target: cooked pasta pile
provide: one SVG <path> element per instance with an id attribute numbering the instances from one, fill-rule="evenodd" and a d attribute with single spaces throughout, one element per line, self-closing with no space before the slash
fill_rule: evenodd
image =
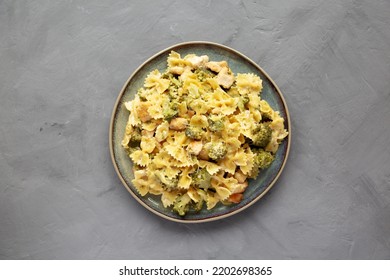
<path id="1" fill-rule="evenodd" d="M 211 209 L 219 202 L 226 204 L 238 203 L 242 200 L 244 191 L 248 186 L 248 179 L 257 177 L 259 171 L 270 166 L 281 141 L 289 134 L 284 127 L 284 121 L 277 111 L 273 110 L 266 101 L 261 99 L 262 80 L 254 74 L 233 74 L 226 61 L 210 61 L 208 56 L 187 55 L 183 58 L 173 50 L 168 57 L 168 66 L 166 72 L 161 73 L 157 70 L 152 71 L 145 79 L 143 87 L 139 89 L 134 99 L 124 104 L 130 113 L 122 144 L 134 164 L 134 177 L 132 183 L 142 197 L 148 194 L 161 195 L 161 200 L 164 207 L 170 207 L 180 215 L 184 215 L 190 210 L 198 211 L 204 207 Z"/>

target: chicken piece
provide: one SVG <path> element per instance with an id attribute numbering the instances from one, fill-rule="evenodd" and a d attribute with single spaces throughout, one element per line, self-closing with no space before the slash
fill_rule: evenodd
<path id="1" fill-rule="evenodd" d="M 219 73 L 222 69 L 223 68 L 228 67 L 228 65 L 226 61 L 220 61 L 218 62 L 214 61 L 209 61 L 211 62 L 206 63 L 206 67 L 212 71 L 215 72 Z"/>
<path id="2" fill-rule="evenodd" d="M 245 182 L 235 185 L 237 186 L 233 189 L 235 190 L 232 190 L 232 194 L 240 193 L 244 193 L 244 192 L 248 186 L 248 181 L 245 181 Z"/>
<path id="3" fill-rule="evenodd" d="M 209 61 L 209 57 L 206 55 L 202 55 L 204 56 L 192 56 L 185 59 L 190 62 L 192 64 L 193 68 L 198 68 L 204 65 Z"/>
<path id="4" fill-rule="evenodd" d="M 146 137 L 151 138 L 154 136 L 154 130 L 152 131 L 148 131 L 144 129 L 144 130 L 141 131 L 141 135 Z"/>
<path id="5" fill-rule="evenodd" d="M 243 198 L 243 194 L 239 193 L 234 194 L 230 195 L 230 198 L 229 196 L 228 201 L 233 203 L 237 203 L 241 202 L 241 201 Z"/>
<path id="6" fill-rule="evenodd" d="M 191 117 L 195 115 L 195 111 L 191 110 L 188 110 L 187 113 L 189 118 L 193 118 Z"/>
<path id="7" fill-rule="evenodd" d="M 198 153 L 198 157 L 199 159 L 208 161 L 209 160 L 208 151 L 208 150 L 203 147 L 199 154 Z"/>
<path id="8" fill-rule="evenodd" d="M 184 118 L 173 118 L 169 124 L 169 127 L 170 129 L 178 131 L 186 129 L 186 128 L 188 124 L 188 120 Z"/>
<path id="9" fill-rule="evenodd" d="M 243 174 L 241 170 L 237 171 L 234 175 L 234 178 L 237 179 L 238 182 L 240 183 L 244 183 L 246 181 L 247 177 L 247 176 Z"/>
<path id="10" fill-rule="evenodd" d="M 225 67 L 223 68 L 222 68 L 220 72 L 219 72 L 217 76 L 217 80 L 218 84 L 227 89 L 231 87 L 234 82 L 234 75 L 230 73 L 228 73 L 228 69 L 229 68 Z"/>
<path id="11" fill-rule="evenodd" d="M 152 119 L 148 112 L 149 104 L 145 102 L 141 102 L 139 106 L 136 109 L 139 119 L 143 122 L 147 122 Z"/>
<path id="12" fill-rule="evenodd" d="M 195 155 L 199 155 L 199 154 L 201 151 L 203 147 L 203 145 L 202 141 L 193 141 L 188 145 L 188 149 L 187 147 L 189 153 Z"/>
<path id="13" fill-rule="evenodd" d="M 185 71 L 185 68 L 180 66 L 173 66 L 175 67 L 170 67 L 169 70 L 169 72 L 173 74 L 180 75 Z"/>

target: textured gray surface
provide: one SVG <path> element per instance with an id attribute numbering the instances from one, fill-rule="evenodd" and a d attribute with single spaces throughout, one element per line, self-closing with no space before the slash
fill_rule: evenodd
<path id="1" fill-rule="evenodd" d="M 376 1 L 307 0 L 259 1 L 74 1 L 9 1 L 0 2 L 0 259 L 122 259 L 191 258 L 214 259 L 390 259 L 390 57 L 390 2 L 386 0 Z M 121 184 L 112 167 L 108 149 L 108 131 L 111 112 L 118 93 L 131 72 L 152 54 L 173 44 L 192 40 L 206 40 L 224 44 L 244 53 L 262 66 L 279 85 L 289 106 L 293 129 L 292 149 L 285 171 L 271 192 L 263 199 L 245 211 L 228 219 L 206 224 L 184 225 L 166 221 L 148 212 L 134 200 Z"/>

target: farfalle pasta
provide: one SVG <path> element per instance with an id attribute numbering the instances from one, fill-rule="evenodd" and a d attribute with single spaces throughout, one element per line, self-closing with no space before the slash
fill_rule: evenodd
<path id="1" fill-rule="evenodd" d="M 251 178 L 256 178 L 261 170 L 270 167 L 281 142 L 288 134 L 284 126 L 284 119 L 266 101 L 261 99 L 262 81 L 259 76 L 249 73 L 234 74 L 226 61 L 209 61 L 209 56 L 190 54 L 183 57 L 173 50 L 168 57 L 166 71 L 162 73 L 157 69 L 148 74 L 144 82 L 144 86 L 138 90 L 134 99 L 123 104 L 130 113 L 124 132 L 122 143 L 134 165 L 134 177 L 132 183 L 142 197 L 148 194 L 161 195 L 163 207 L 170 207 L 180 215 L 184 215 L 189 211 L 198 211 L 203 208 L 212 209 L 219 203 L 228 204 L 240 202 Z"/>

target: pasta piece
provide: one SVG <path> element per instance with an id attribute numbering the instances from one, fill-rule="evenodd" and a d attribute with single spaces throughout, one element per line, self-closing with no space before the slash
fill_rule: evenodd
<path id="1" fill-rule="evenodd" d="M 250 148 L 246 149 L 246 164 L 241 166 L 240 167 L 241 170 L 243 174 L 248 175 L 254 166 L 254 155 Z"/>
<path id="2" fill-rule="evenodd" d="M 207 210 L 209 210 L 215 207 L 216 205 L 220 200 L 218 194 L 214 193 L 210 192 L 212 191 L 207 191 L 206 203 L 207 205 Z"/>
<path id="3" fill-rule="evenodd" d="M 178 145 L 170 144 L 172 145 L 166 145 L 165 148 L 169 155 L 173 157 L 175 159 L 181 162 L 187 162 L 188 160 L 188 156 L 187 152 L 183 148 Z"/>
<path id="4" fill-rule="evenodd" d="M 238 91 L 239 91 L 241 95 L 243 95 L 251 93 L 258 93 L 261 91 L 262 87 L 262 80 L 257 76 L 253 74 L 237 74 L 236 82 L 237 84 Z"/>
<path id="5" fill-rule="evenodd" d="M 130 154 L 130 157 L 133 161 L 136 164 L 143 167 L 147 166 L 150 162 L 151 161 L 147 153 L 143 151 L 139 150 L 136 151 Z"/>
<path id="6" fill-rule="evenodd" d="M 199 162 L 199 166 L 203 168 L 206 168 L 207 172 L 211 175 L 213 175 L 217 173 L 221 168 L 218 164 L 211 162 L 203 160 L 200 160 Z"/>
<path id="7" fill-rule="evenodd" d="M 168 177 L 166 178 L 172 179 L 178 176 L 180 172 L 180 169 L 176 167 L 167 166 L 164 170 L 165 170 L 165 175 Z"/>
<path id="8" fill-rule="evenodd" d="M 243 166 L 247 164 L 248 160 L 248 158 L 246 154 L 244 149 L 240 148 L 235 154 L 233 157 L 233 162 L 238 166 Z"/>
<path id="9" fill-rule="evenodd" d="M 168 89 L 170 82 L 168 79 L 163 79 L 161 78 L 161 74 L 157 69 L 153 71 L 146 77 L 144 85 L 147 88 L 155 88 L 159 94 L 161 94 L 166 90 Z"/>
<path id="10" fill-rule="evenodd" d="M 172 191 L 170 192 L 166 191 L 162 193 L 161 200 L 163 204 L 164 207 L 167 207 L 172 206 L 179 195 L 179 192 L 177 191 Z"/>
<path id="11" fill-rule="evenodd" d="M 208 122 L 207 117 L 203 115 L 197 114 L 192 117 L 190 121 L 190 125 L 193 126 L 197 127 L 204 128 L 208 127 Z"/>
<path id="12" fill-rule="evenodd" d="M 125 102 L 125 105 L 126 109 L 130 111 L 129 117 L 128 120 L 128 124 L 130 124 L 132 126 L 136 126 L 142 123 L 138 117 L 137 111 L 135 106 L 137 102 L 136 103 L 137 99 L 135 99 L 135 100 L 127 102 Z"/>
<path id="13" fill-rule="evenodd" d="M 173 67 L 184 67 L 192 65 L 190 64 L 192 63 L 181 58 L 180 54 L 174 51 L 170 51 L 172 52 L 169 54 L 167 62 L 168 62 L 168 69 L 172 68 Z"/>
<path id="14" fill-rule="evenodd" d="M 219 186 L 215 188 L 219 198 L 221 201 L 225 200 L 231 195 L 231 191 L 228 189 L 224 187 Z"/>
<path id="15" fill-rule="evenodd" d="M 234 174 L 237 166 L 234 162 L 232 158 L 233 156 L 232 154 L 228 153 L 223 159 L 218 162 L 218 163 L 222 170 L 231 174 Z"/>
<path id="16" fill-rule="evenodd" d="M 138 170 L 134 172 L 134 174 L 135 178 L 132 181 L 133 185 L 134 185 L 141 196 L 145 196 L 149 191 L 149 189 L 148 178 L 145 170 Z"/>
<path id="17" fill-rule="evenodd" d="M 155 137 L 158 142 L 162 142 L 163 141 L 168 137 L 169 133 L 169 123 L 166 121 L 165 121 L 159 125 L 156 130 L 156 134 Z"/>
<path id="18" fill-rule="evenodd" d="M 121 142 L 122 147 L 127 148 L 128 148 L 128 146 L 131 136 L 127 134 L 125 134 L 123 140 Z"/>
<path id="19" fill-rule="evenodd" d="M 154 131 L 158 125 L 158 123 L 156 122 L 144 122 L 146 123 L 142 123 L 142 129 L 146 131 L 153 132 L 154 132 Z"/>
<path id="20" fill-rule="evenodd" d="M 229 96 L 226 92 L 219 88 L 217 88 L 213 93 L 210 100 L 207 101 L 210 102 L 210 107 L 214 109 L 212 109 L 212 113 L 215 114 L 228 115 L 233 114 L 237 107 L 238 102 L 238 98 L 233 98 Z"/>
<path id="21" fill-rule="evenodd" d="M 151 153 L 155 148 L 156 147 L 156 143 L 154 138 L 142 137 L 141 141 L 140 146 L 142 150 L 143 151 L 147 153 Z"/>
<path id="22" fill-rule="evenodd" d="M 195 188 L 191 187 L 190 187 L 187 192 L 187 193 L 191 199 L 192 201 L 196 202 L 200 202 L 202 199 L 201 195 L 199 193 Z"/>

